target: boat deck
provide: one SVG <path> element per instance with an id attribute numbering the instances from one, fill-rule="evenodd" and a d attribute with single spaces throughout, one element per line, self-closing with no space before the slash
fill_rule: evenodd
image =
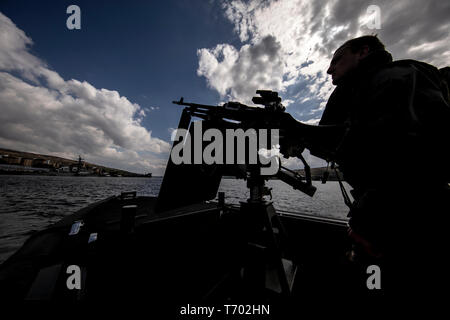
<path id="1" fill-rule="evenodd" d="M 156 197 L 146 197 L 124 200 L 119 197 L 112 197 L 91 205 L 65 218 L 48 228 L 31 236 L 22 247 L 0 267 L 0 298 L 11 299 L 50 299 L 76 301 L 81 300 L 94 301 L 99 300 L 133 302 L 151 299 L 156 304 L 169 301 L 176 303 L 211 301 L 224 301 L 227 292 L 234 291 L 236 299 L 248 297 L 248 290 L 234 280 L 239 273 L 242 263 L 249 263 L 250 256 L 247 246 L 247 231 L 252 222 L 234 206 L 220 206 L 216 203 L 200 203 L 164 212 L 155 212 Z M 330 273 L 329 266 L 339 260 L 347 241 L 345 221 L 298 215 L 280 214 L 280 219 L 292 245 L 286 254 L 296 261 L 310 274 L 297 276 L 303 288 L 314 287 L 323 272 Z M 83 276 L 83 290 L 68 291 L 66 287 L 67 268 L 70 264 L 80 266 Z M 137 205 L 134 231 L 124 233 L 121 229 L 122 209 L 123 205 Z M 76 235 L 68 235 L 75 221 L 84 221 Z M 260 300 L 259 292 L 252 292 L 256 302 Z M 95 241 L 88 240 L 96 233 Z"/>

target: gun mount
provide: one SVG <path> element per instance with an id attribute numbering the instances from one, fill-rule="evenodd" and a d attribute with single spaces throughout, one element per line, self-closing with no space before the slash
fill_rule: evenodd
<path id="1" fill-rule="evenodd" d="M 266 201 L 264 196 L 269 195 L 270 191 L 265 184 L 268 179 L 275 177 L 310 196 L 314 195 L 316 188 L 312 185 L 310 169 L 300 151 L 295 154 L 304 163 L 305 176 L 282 166 L 278 156 L 275 156 L 277 166 L 274 174 L 265 175 L 261 172 L 268 165 L 260 162 L 251 163 L 248 156 L 238 164 L 212 163 L 174 163 L 172 157 L 169 161 L 159 195 L 157 206 L 157 210 L 164 210 L 201 201 L 211 200 L 216 197 L 222 176 L 233 176 L 246 179 L 250 197 L 245 201 L 240 202 L 240 217 L 238 221 L 242 228 L 241 235 L 247 244 L 246 254 L 252 258 L 242 266 L 244 278 L 251 282 L 254 288 L 267 286 L 283 294 L 290 294 L 296 269 L 296 264 L 283 258 L 289 250 L 288 237 L 271 201 Z M 220 106 L 214 106 L 185 102 L 183 98 L 172 103 L 184 106 L 178 128 L 182 134 L 177 131 L 177 137 L 183 140 L 175 141 L 171 150 L 180 149 L 179 144 L 189 149 L 183 150 L 187 155 L 188 161 L 195 152 L 200 153 L 206 149 L 203 140 L 195 147 L 196 134 L 203 136 L 203 131 L 210 129 L 223 133 L 231 129 L 254 129 L 259 131 L 263 129 L 283 129 L 293 119 L 285 110 L 278 93 L 266 90 L 257 90 L 259 96 L 252 98 L 253 102 L 265 107 L 252 107 L 236 102 L 228 102 Z M 236 154 L 235 149 L 222 148 L 219 152 Z M 200 128 L 191 118 L 196 117 L 202 119 Z M 253 145 L 254 152 L 258 152 L 261 147 L 261 143 Z M 270 285 L 263 279 L 274 279 Z M 280 142 L 282 144 L 294 139 L 287 139 Z M 219 198 L 223 204 L 223 193 Z M 176 201 L 172 194 L 177 194 Z M 193 180 L 196 187 L 192 188 Z"/>

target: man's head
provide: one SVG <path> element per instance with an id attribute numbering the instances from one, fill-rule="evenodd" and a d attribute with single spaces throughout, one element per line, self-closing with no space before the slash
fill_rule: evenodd
<path id="1" fill-rule="evenodd" d="M 330 66 L 327 71 L 328 74 L 332 75 L 333 83 L 334 85 L 338 85 L 348 74 L 358 66 L 361 61 L 371 53 L 375 51 L 384 50 L 384 46 L 379 39 L 375 36 L 364 36 L 349 40 L 336 50 L 330 63 Z"/>

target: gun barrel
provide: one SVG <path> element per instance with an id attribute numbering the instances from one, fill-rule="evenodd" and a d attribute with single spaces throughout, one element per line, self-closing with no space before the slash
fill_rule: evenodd
<path id="1" fill-rule="evenodd" d="M 303 182 L 301 178 L 297 175 L 283 167 L 282 166 L 276 175 L 279 179 L 286 183 L 290 185 L 295 189 L 297 189 L 312 197 L 315 194 L 316 190 L 316 186 L 315 188 L 312 184 L 305 182 Z"/>
<path id="2" fill-rule="evenodd" d="M 207 105 L 193 103 L 185 102 L 184 101 L 182 97 L 179 101 L 172 101 L 173 104 L 181 105 L 186 106 L 188 106 L 192 108 L 212 109 L 217 108 L 217 106 Z"/>

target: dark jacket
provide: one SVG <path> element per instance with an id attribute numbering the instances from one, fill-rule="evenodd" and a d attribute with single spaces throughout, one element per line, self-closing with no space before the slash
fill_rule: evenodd
<path id="1" fill-rule="evenodd" d="M 348 134 L 340 141 L 341 145 L 329 146 L 338 149 L 335 159 L 342 169 L 346 181 L 356 189 L 385 188 L 388 181 L 393 180 L 409 186 L 412 181 L 420 182 L 443 183 L 448 180 L 448 172 L 444 173 L 448 161 L 447 142 L 450 137 L 450 108 L 444 95 L 442 79 L 438 70 L 434 67 L 425 63 L 412 60 L 392 61 L 391 55 L 384 50 L 370 54 L 351 75 L 347 77 L 342 85 L 337 86 L 329 99 L 319 125 L 327 125 L 348 122 L 350 126 Z M 434 169 L 439 166 L 443 171 Z"/>
<path id="2" fill-rule="evenodd" d="M 371 54 L 362 61 L 356 70 L 337 86 L 327 104 L 319 125 L 348 124 L 348 131 L 338 136 L 330 137 L 327 147 L 332 153 L 328 160 L 336 161 L 344 175 L 344 179 L 352 186 L 356 200 L 350 224 L 355 229 L 377 242 L 386 230 L 386 225 L 390 223 L 398 227 L 404 219 L 401 212 L 424 207 L 426 202 L 432 200 L 426 196 L 434 193 L 430 190 L 446 188 L 449 180 L 449 165 L 448 143 L 450 136 L 450 108 L 443 81 L 438 69 L 426 63 L 410 60 L 392 61 L 391 55 L 385 51 L 379 51 Z M 322 150 L 311 147 L 311 153 L 321 156 Z M 420 205 L 413 200 L 421 199 Z"/>

